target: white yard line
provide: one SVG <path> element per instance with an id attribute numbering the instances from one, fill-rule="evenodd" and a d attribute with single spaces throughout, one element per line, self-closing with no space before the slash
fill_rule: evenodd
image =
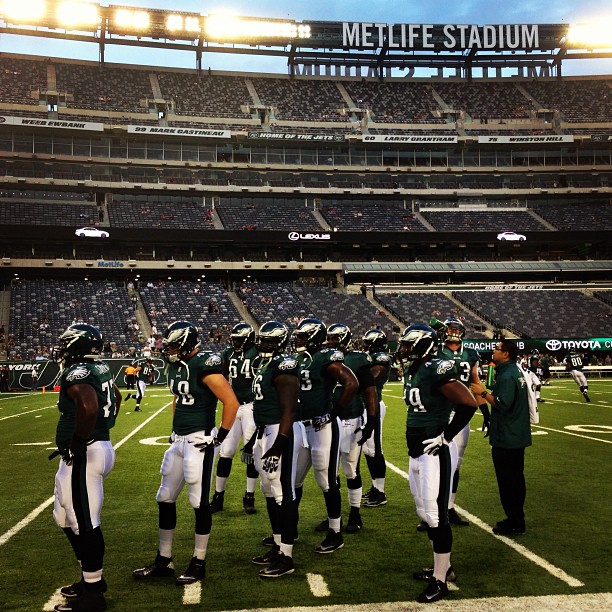
<path id="1" fill-rule="evenodd" d="M 554 432 L 573 436 L 589 440 L 601 442 L 606 443 L 612 443 L 612 440 L 607 440 L 579 434 L 573 432 L 551 428 L 540 426 L 542 425 L 532 425 L 532 427 Z"/>
<path id="2" fill-rule="evenodd" d="M 584 583 L 570 576 L 563 571 L 529 550 L 524 546 L 510 538 L 493 534 L 492 528 L 476 516 L 457 506 L 455 506 L 459 513 L 461 514 L 473 524 L 479 527 L 520 554 L 552 575 L 572 587 L 579 587 L 584 586 Z M 408 474 L 387 461 L 386 464 L 390 469 L 408 481 Z"/>
<path id="3" fill-rule="evenodd" d="M 0 536 L 0 546 L 6 544 L 11 538 L 28 525 L 40 514 L 53 503 L 54 497 L 51 496 L 28 514 L 25 518 L 20 521 L 6 532 Z M 168 403 L 148 418 L 123 439 L 114 445 L 115 450 L 119 448 L 139 431 L 154 418 L 169 406 L 172 403 Z"/>
<path id="4" fill-rule="evenodd" d="M 433 604 L 420 604 L 413 601 L 372 603 L 347 605 L 343 604 L 323 606 L 306 606 L 283 608 L 284 612 L 404 612 L 431 610 L 449 612 L 489 612 L 493 609 L 497 612 L 575 612 L 579 610 L 612 610 L 612 593 L 598 593 L 596 594 L 541 596 L 513 597 L 501 597 L 459 600 L 454 598 L 444 599 Z M 232 612 L 278 612 L 279 608 L 241 609 Z"/>
<path id="5" fill-rule="evenodd" d="M 18 413 L 13 415 L 2 417 L 0 417 L 0 421 L 3 420 L 14 418 L 41 411 L 56 407 L 55 403 L 54 405 L 44 407 L 27 411 Z"/>

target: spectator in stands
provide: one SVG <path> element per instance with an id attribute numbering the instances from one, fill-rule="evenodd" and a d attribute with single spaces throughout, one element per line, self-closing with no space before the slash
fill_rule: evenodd
<path id="1" fill-rule="evenodd" d="M 9 384 L 9 366 L 5 364 L 0 366 L 0 392 L 5 393 L 10 391 Z"/>

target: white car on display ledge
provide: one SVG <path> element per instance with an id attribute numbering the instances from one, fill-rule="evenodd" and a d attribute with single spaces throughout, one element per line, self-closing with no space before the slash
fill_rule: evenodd
<path id="1" fill-rule="evenodd" d="M 526 235 L 516 233 L 511 231 L 505 231 L 497 234 L 497 239 L 501 241 L 526 241 Z"/>
<path id="2" fill-rule="evenodd" d="M 75 234 L 79 237 L 107 238 L 109 238 L 109 232 L 93 227 L 82 227 L 84 228 L 76 229 Z"/>

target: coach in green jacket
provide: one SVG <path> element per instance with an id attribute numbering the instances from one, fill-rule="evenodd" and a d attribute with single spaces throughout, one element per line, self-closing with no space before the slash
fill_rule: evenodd
<path id="1" fill-rule="evenodd" d="M 489 432 L 493 463 L 496 474 L 501 502 L 507 518 L 497 523 L 493 530 L 495 534 L 509 536 L 525 534 L 524 502 L 526 495 L 526 487 L 524 475 L 524 464 L 525 448 L 532 445 L 527 384 L 521 369 L 517 364 L 518 348 L 515 341 L 503 339 L 494 347 L 493 360 L 495 364 L 495 381 L 492 393 L 487 392 L 481 384 L 473 384 L 471 388 L 476 397 L 483 397 L 492 406 Z"/>

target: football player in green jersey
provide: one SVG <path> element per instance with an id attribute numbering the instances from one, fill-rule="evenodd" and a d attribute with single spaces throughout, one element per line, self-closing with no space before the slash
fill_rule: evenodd
<path id="1" fill-rule="evenodd" d="M 239 405 L 237 398 L 223 373 L 221 356 L 212 352 L 199 352 L 199 334 L 195 325 L 186 321 L 176 321 L 169 326 L 164 335 L 162 354 L 168 365 L 168 383 L 173 396 L 173 430 L 170 448 L 165 452 L 161 468 L 162 480 L 156 497 L 159 514 L 159 547 L 157 557 L 153 563 L 132 572 L 133 578 L 142 579 L 175 575 L 172 557 L 172 546 L 176 520 L 176 499 L 187 483 L 189 501 L 195 512 L 195 542 L 193 556 L 186 571 L 175 580 L 177 585 L 191 584 L 204 578 L 206 554 L 212 522 L 209 500 L 215 456 L 220 445 L 232 427 Z M 223 406 L 220 429 L 215 426 L 216 406 L 219 400 Z"/>
<path id="2" fill-rule="evenodd" d="M 67 535 L 82 569 L 82 579 L 59 590 L 68 603 L 55 605 L 55 611 L 77 611 L 95 612 L 106 610 L 104 594 L 107 588 L 103 575 L 104 541 L 100 525 L 100 515 L 104 497 L 103 482 L 114 466 L 115 452 L 110 440 L 110 429 L 114 426 L 121 402 L 121 395 L 113 380 L 109 367 L 99 359 L 103 345 L 102 335 L 96 327 L 86 324 L 76 324 L 69 327 L 58 339 L 58 347 L 53 349 L 52 358 L 62 366 L 58 407 L 60 414 L 56 432 L 57 451 L 49 457 L 62 456 L 55 480 L 54 519 Z"/>
<path id="3" fill-rule="evenodd" d="M 328 554 L 345 546 L 341 530 L 341 495 L 337 476 L 338 470 L 340 435 L 338 421 L 333 415 L 332 394 L 337 383 L 343 388 L 334 408 L 345 411 L 360 384 L 351 370 L 343 364 L 344 354 L 335 348 L 323 348 L 327 333 L 326 326 L 318 319 L 309 316 L 298 324 L 294 332 L 296 357 L 300 365 L 301 384 L 300 389 L 300 418 L 305 428 L 308 445 L 301 449 L 298 460 L 297 477 L 297 493 L 298 503 L 301 498 L 304 481 L 309 469 L 313 468 L 315 480 L 323 492 L 328 516 L 328 534 L 315 551 L 320 554 Z"/>
<path id="4" fill-rule="evenodd" d="M 383 331 L 375 328 L 367 331 L 362 340 L 364 348 L 372 360 L 372 373 L 375 379 L 379 407 L 377 420 L 375 422 L 374 434 L 365 442 L 364 449 L 366 461 L 372 480 L 372 486 L 364 496 L 363 503 L 365 507 L 377 507 L 387 504 L 387 497 L 385 492 L 386 466 L 382 445 L 382 435 L 384 419 L 386 414 L 386 405 L 382 396 L 383 387 L 389 379 L 392 357 L 387 351 L 387 337 Z"/>
<path id="5" fill-rule="evenodd" d="M 579 388 L 584 397 L 586 402 L 591 402 L 590 398 L 588 394 L 588 381 L 583 371 L 584 363 L 583 357 L 578 351 L 570 351 L 564 360 L 566 371 L 568 371 Z"/>
<path id="6" fill-rule="evenodd" d="M 241 439 L 246 446 L 256 429 L 253 414 L 253 364 L 257 356 L 257 350 L 255 346 L 256 335 L 252 326 L 245 322 L 240 322 L 233 327 L 230 333 L 231 346 L 227 347 L 222 353 L 223 369 L 240 403 L 237 415 L 229 434 L 221 445 L 217 467 L 215 492 L 211 501 L 211 509 L 213 513 L 223 510 L 225 488 L 231 469 L 233 459 Z M 257 471 L 253 463 L 248 463 L 246 467 L 246 492 L 243 498 L 243 508 L 248 515 L 256 512 L 254 495 L 258 476 Z"/>
<path id="7" fill-rule="evenodd" d="M 464 346 L 463 341 L 466 331 L 464 324 L 459 318 L 449 317 L 444 322 L 443 343 L 437 355 L 442 359 L 446 359 L 454 362 L 458 379 L 469 388 L 470 383 L 480 383 L 478 372 L 478 366 L 481 361 L 481 357 L 476 350 Z M 454 438 L 457 449 L 457 460 L 449 503 L 449 520 L 451 524 L 462 526 L 469 525 L 468 521 L 459 516 L 454 506 L 458 488 L 460 468 L 469 438 L 470 428 L 468 423 Z M 490 419 L 490 413 L 487 402 L 478 397 L 479 408 L 483 417 L 482 431 L 487 432 L 485 436 L 487 438 Z"/>
<path id="8" fill-rule="evenodd" d="M 454 571 L 450 563 L 452 544 L 452 533 L 448 517 L 448 502 L 454 468 L 452 459 L 453 439 L 469 422 L 477 407 L 477 402 L 469 389 L 458 380 L 453 362 L 435 357 L 438 341 L 436 332 L 428 325 L 417 323 L 406 328 L 399 338 L 397 358 L 402 364 L 404 376 L 404 397 L 407 408 L 406 438 L 409 456 L 409 475 L 410 489 L 415 501 L 418 517 L 427 522 L 427 533 L 432 544 L 434 561 L 433 568 L 414 573 L 415 579 L 428 579 L 428 587 L 418 596 L 417 601 L 425 603 L 437 601 L 448 594 L 447 580 L 454 580 Z"/>
<path id="9" fill-rule="evenodd" d="M 266 566 L 258 573 L 261 578 L 278 578 L 294 572 L 293 557 L 293 543 L 297 532 L 298 516 L 298 505 L 295 491 L 297 458 L 303 443 L 301 424 L 296 420 L 299 392 L 299 364 L 295 358 L 284 353 L 290 337 L 288 329 L 279 321 L 269 321 L 262 325 L 257 336 L 257 349 L 259 354 L 255 362 L 253 388 L 254 394 L 253 411 L 257 432 L 253 450 L 254 463 L 260 475 L 262 491 L 266 499 L 268 514 L 272 529 L 273 547 L 267 553 L 252 558 L 254 564 Z M 250 443 L 242 450 L 248 455 Z"/>
<path id="10" fill-rule="evenodd" d="M 345 529 L 346 533 L 358 533 L 363 526 L 360 510 L 363 489 L 359 467 L 362 447 L 373 436 L 378 420 L 378 401 L 375 379 L 372 372 L 372 358 L 365 352 L 351 348 L 352 334 L 350 328 L 344 324 L 336 323 L 329 327 L 327 333 L 327 346 L 344 352 L 344 363 L 355 375 L 359 383 L 359 391 L 352 397 L 348 406 L 343 409 L 334 409 L 334 413 L 339 421 L 340 429 L 340 458 L 343 471 L 346 478 L 350 509 L 348 521 Z M 338 385 L 334 391 L 334 399 L 340 398 L 341 389 Z M 323 526 L 327 527 L 327 521 L 323 521 Z"/>
<path id="11" fill-rule="evenodd" d="M 153 360 L 151 358 L 147 358 L 144 363 L 139 365 L 136 369 L 136 403 L 135 412 L 141 412 L 140 404 L 145 394 L 147 385 L 153 384 L 156 370 L 153 364 Z"/>

